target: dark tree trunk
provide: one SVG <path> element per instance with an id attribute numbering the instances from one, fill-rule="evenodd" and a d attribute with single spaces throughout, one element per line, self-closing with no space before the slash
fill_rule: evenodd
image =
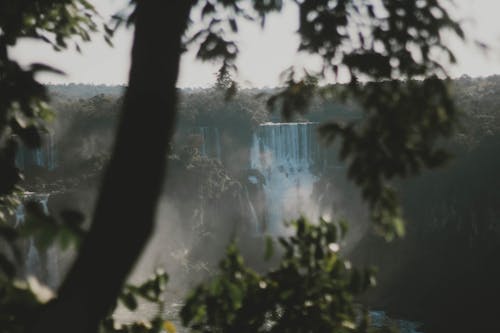
<path id="1" fill-rule="evenodd" d="M 60 288 L 58 299 L 44 311 L 32 330 L 41 333 L 56 333 L 95 332 L 100 321 L 106 316 L 113 305 L 127 277 L 152 233 L 157 204 L 166 170 L 166 159 L 169 143 L 174 133 L 177 95 L 176 88 L 181 50 L 181 38 L 187 25 L 191 3 L 187 0 L 137 0 L 134 43 L 129 81 L 112 157 L 104 177 L 93 218 L 92 227 L 71 270 Z"/>

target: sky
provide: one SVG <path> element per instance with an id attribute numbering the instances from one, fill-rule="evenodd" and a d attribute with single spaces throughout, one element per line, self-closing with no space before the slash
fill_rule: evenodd
<path id="1" fill-rule="evenodd" d="M 297 11 L 294 5 L 287 5 L 282 13 L 271 15 L 267 21 L 264 31 L 257 24 L 245 24 L 240 27 L 238 37 L 240 52 L 237 62 L 238 70 L 237 82 L 247 87 L 272 87 L 280 84 L 280 72 L 293 65 L 315 67 L 315 59 L 297 53 L 298 38 L 295 32 L 298 26 Z M 61 52 L 55 52 L 50 47 L 39 42 L 24 40 L 9 52 L 24 66 L 34 62 L 42 62 L 63 70 L 66 76 L 45 75 L 38 78 L 46 83 L 68 83 L 125 84 L 127 80 L 132 39 L 132 29 L 123 29 L 116 34 L 113 42 L 115 47 L 109 47 L 100 36 L 95 36 L 92 42 L 83 45 L 81 54 L 72 50 Z M 455 40 L 449 40 L 458 60 L 458 64 L 449 70 L 452 76 L 457 77 L 465 74 L 476 77 L 500 74 L 500 21 L 498 17 L 500 6 L 500 0 L 454 0 L 457 5 L 456 15 L 464 20 L 464 27 L 471 40 L 479 40 L 489 45 L 490 49 L 486 54 L 472 43 L 464 44 Z M 207 87 L 213 85 L 218 64 L 202 63 L 195 59 L 194 52 L 190 50 L 182 58 L 178 86 L 183 88 L 190 87 Z M 126 3 L 124 0 L 93 1 L 100 13 L 105 17 L 114 13 Z"/>

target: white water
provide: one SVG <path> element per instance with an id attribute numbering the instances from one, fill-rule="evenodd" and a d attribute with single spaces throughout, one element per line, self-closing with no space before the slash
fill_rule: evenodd
<path id="1" fill-rule="evenodd" d="M 256 234 L 254 235 L 256 235 L 260 233 L 260 229 L 259 220 L 255 209 L 250 197 L 247 187 L 244 187 L 243 192 L 244 190 L 244 197 L 245 201 L 248 206 L 248 209 L 250 213 L 249 219 L 250 217 L 251 230 L 249 231 Z"/>
<path id="2" fill-rule="evenodd" d="M 47 259 L 46 264 L 48 267 L 42 267 L 41 254 L 35 243 L 34 237 L 29 237 L 28 244 L 27 256 L 25 265 L 25 269 L 28 275 L 33 275 L 38 277 L 42 274 L 43 268 L 45 268 L 48 273 L 47 282 L 49 286 L 54 287 L 58 285 L 60 281 L 59 270 L 60 272 L 58 258 L 59 260 L 58 252 L 55 246 L 50 247 L 45 254 Z M 49 214 L 48 207 L 48 202 L 49 194 L 30 194 L 25 197 L 28 200 L 33 200 L 39 202 L 42 207 L 45 214 Z M 26 216 L 25 215 L 25 208 L 22 203 L 16 210 L 16 227 L 25 223 Z"/>
<path id="3" fill-rule="evenodd" d="M 314 219 L 318 217 L 319 213 L 317 205 L 311 198 L 314 183 L 317 179 L 312 170 L 314 165 L 319 159 L 319 148 L 316 136 L 316 123 L 266 123 L 259 126 L 254 134 L 250 160 L 252 169 L 256 169 L 261 172 L 265 180 L 263 186 L 266 197 L 267 207 L 267 227 L 265 231 L 271 234 L 281 234 L 284 229 L 283 222 L 298 217 L 302 214 Z"/>
<path id="4" fill-rule="evenodd" d="M 19 168 L 24 169 L 33 165 L 51 170 L 54 170 L 57 166 L 57 151 L 53 137 L 53 134 L 49 132 L 48 134 L 43 136 L 43 141 L 41 147 L 34 149 L 29 149 L 21 145 L 18 150 L 16 156 L 16 164 Z"/>

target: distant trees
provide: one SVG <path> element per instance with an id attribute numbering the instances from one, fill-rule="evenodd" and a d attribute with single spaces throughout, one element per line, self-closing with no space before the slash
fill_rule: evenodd
<path id="1" fill-rule="evenodd" d="M 305 111 L 311 97 L 317 92 L 326 98 L 355 99 L 365 111 L 363 119 L 345 124 L 327 123 L 321 130 L 327 140 L 341 139 L 341 156 L 348 165 L 350 176 L 360 187 L 372 211 L 372 217 L 378 230 L 390 238 L 403 233 L 403 224 L 395 193 L 387 183 L 395 178 L 417 173 L 423 168 L 438 166 L 447 156 L 437 145 L 439 139 L 450 134 L 454 126 L 455 109 L 448 95 L 446 62 L 454 63 L 454 57 L 439 35 L 446 29 L 463 38 L 463 32 L 439 0 L 408 1 L 348 1 L 307 0 L 293 2 L 299 9 L 299 51 L 317 55 L 323 60 L 321 72 L 302 75 L 296 70 L 289 70 L 285 87 L 269 100 L 269 105 L 279 105 L 285 115 Z M 282 0 L 253 0 L 244 5 L 236 0 L 182 1 L 145 0 L 134 3 L 135 9 L 128 21 L 135 24 L 132 66 L 112 156 L 103 179 L 91 229 L 85 240 L 73 267 L 59 290 L 57 299 L 49 304 L 33 323 L 32 332 L 94 332 L 115 301 L 129 272 L 151 234 L 157 202 L 166 168 L 165 158 L 175 127 L 177 99 L 176 85 L 181 53 L 185 47 L 198 47 L 197 57 L 204 61 L 221 61 L 224 68 L 233 69 L 239 46 L 230 37 L 238 33 L 239 20 L 253 21 L 264 26 L 268 14 L 283 10 Z M 54 69 L 36 63 L 26 70 L 9 57 L 8 50 L 19 38 L 28 37 L 48 42 L 56 49 L 65 49 L 74 37 L 89 41 L 91 32 L 97 30 L 95 9 L 84 0 L 42 1 L 35 0 L 15 2 L 0 0 L 0 130 L 6 139 L 0 158 L 2 168 L 1 195 L 11 194 L 19 178 L 13 163 L 16 135 L 32 147 L 39 144 L 40 117 L 47 117 L 46 91 L 33 77 L 37 71 Z M 344 72 L 349 82 L 340 89 L 329 87 L 317 89 L 316 83 L 327 77 L 335 79 Z M 435 59 L 434 53 L 448 56 L 444 63 Z M 104 25 L 105 36 L 108 40 L 114 30 Z M 202 25 L 189 25 L 195 20 Z"/>

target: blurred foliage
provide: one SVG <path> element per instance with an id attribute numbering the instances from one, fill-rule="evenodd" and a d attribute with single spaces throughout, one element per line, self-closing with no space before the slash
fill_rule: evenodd
<path id="1" fill-rule="evenodd" d="M 44 123 L 53 119 L 53 112 L 48 104 L 49 97 L 46 88 L 34 78 L 37 73 L 44 72 L 62 73 L 56 69 L 41 63 L 35 63 L 23 68 L 10 54 L 10 50 L 22 39 L 27 38 L 48 44 L 58 51 L 65 50 L 71 45 L 80 51 L 80 43 L 90 41 L 92 32 L 104 30 L 104 37 L 108 40 L 113 31 L 104 24 L 99 28 L 102 23 L 93 6 L 85 0 L 69 0 L 47 1 L 42 0 L 22 1 L 0 0 L 0 138 L 0 196 L 0 226 L 2 241 L 0 255 L 0 326 L 3 332 L 24 332 L 27 324 L 29 325 L 42 304 L 47 302 L 53 295 L 33 277 L 23 281 L 18 279 L 22 277 L 16 272 L 17 268 L 25 260 L 20 255 L 18 240 L 27 235 L 37 238 L 37 243 L 45 247 L 57 239 L 63 246 L 68 246 L 73 239 L 79 239 L 81 235 L 81 214 L 74 212 L 66 212 L 60 224 L 45 214 L 37 203 L 26 203 L 27 220 L 21 228 L 15 229 L 10 221 L 15 210 L 21 203 L 22 194 L 18 184 L 22 177 L 15 164 L 16 151 L 21 144 L 32 150 L 41 146 L 42 133 L 47 130 Z"/>
<path id="2" fill-rule="evenodd" d="M 35 63 L 26 68 L 21 67 L 19 63 L 10 57 L 9 49 L 14 46 L 23 38 L 30 38 L 49 44 L 56 50 L 63 50 L 67 48 L 69 42 L 74 43 L 75 47 L 79 50 L 79 43 L 89 41 L 91 33 L 98 31 L 98 20 L 96 11 L 91 4 L 84 0 L 48 1 L 37 1 L 0 1 L 0 135 L 2 139 L 0 147 L 0 187 L 1 203 L 0 226 L 8 235 L 17 235 L 18 231 L 13 228 L 8 222 L 8 218 L 20 203 L 19 197 L 20 189 L 17 184 L 21 179 L 21 175 L 15 164 L 15 157 L 18 146 L 22 144 L 31 149 L 40 147 L 42 139 L 41 133 L 46 130 L 44 122 L 52 119 L 53 113 L 47 103 L 49 98 L 46 88 L 35 79 L 36 73 L 45 71 L 62 73 L 44 64 Z M 105 31 L 105 36 L 110 35 Z"/>
<path id="3" fill-rule="evenodd" d="M 402 235 L 405 229 L 395 190 L 390 185 L 389 181 L 417 174 L 427 168 L 435 168 L 444 164 L 449 158 L 447 151 L 438 144 L 440 138 L 450 137 L 455 123 L 456 111 L 445 81 L 435 78 L 431 78 L 421 81 L 402 81 L 396 80 L 377 83 L 356 84 L 343 93 L 359 93 L 359 100 L 365 115 L 361 119 L 342 124 L 333 122 L 322 126 L 320 131 L 327 141 L 332 142 L 339 136 L 342 140 L 339 157 L 347 162 L 349 176 L 360 187 L 363 196 L 372 209 L 372 217 L 379 231 L 389 239 L 396 235 Z"/>
<path id="4" fill-rule="evenodd" d="M 82 214 L 75 211 L 64 211 L 60 220 L 56 220 L 45 212 L 39 201 L 29 198 L 23 202 L 16 202 L 24 205 L 24 220 L 17 220 L 18 228 L 6 227 L 0 227 L 0 236 L 6 241 L 1 243 L 8 245 L 10 249 L 2 248 L 0 255 L 0 326 L 3 332 L 25 332 L 32 319 L 38 314 L 42 306 L 55 297 L 54 292 L 34 276 L 23 276 L 20 272 L 25 263 L 26 258 L 21 256 L 20 240 L 32 237 L 38 248 L 46 251 L 53 243 L 57 243 L 64 250 L 71 245 L 78 246 L 82 239 L 84 234 L 81 224 L 83 220 Z"/>
<path id="5" fill-rule="evenodd" d="M 111 310 L 109 317 L 102 322 L 99 333 L 158 333 L 166 331 L 169 333 L 176 333 L 175 327 L 170 321 L 166 321 L 163 314 L 164 310 L 164 303 L 163 296 L 168 280 L 168 275 L 161 270 L 157 270 L 154 275 L 144 282 L 137 285 L 133 285 L 129 284 L 125 286 L 118 299 L 119 304 L 123 305 L 128 311 L 133 312 L 138 310 L 140 300 L 156 305 L 155 315 L 149 319 L 143 319 L 129 323 L 118 323 L 112 316 L 116 309 L 116 307 Z"/>
<path id="6" fill-rule="evenodd" d="M 388 244 L 368 234 L 364 235 L 350 255 L 353 261 L 360 265 L 368 263 L 379 267 L 378 287 L 361 300 L 373 308 L 382 308 L 389 312 L 396 312 L 406 318 L 416 318 L 425 324 L 421 331 L 431 333 L 448 332 L 494 332 L 500 330 L 500 325 L 494 312 L 500 293 L 500 287 L 497 282 L 500 278 L 500 268 L 495 263 L 500 253 L 500 181 L 497 174 L 500 167 L 500 132 L 494 121 L 486 125 L 481 120 L 486 116 L 492 120 L 498 118 L 499 102 L 496 108 L 484 108 L 471 117 L 479 117 L 477 122 L 468 117 L 467 123 L 463 123 L 463 129 L 447 145 L 447 149 L 454 154 L 454 159 L 445 169 L 424 172 L 418 177 L 398 182 L 395 186 L 400 194 L 408 229 L 406 239 Z M 477 132 L 478 128 L 489 129 L 481 133 Z M 489 80 L 479 79 L 476 83 Z"/>
<path id="7" fill-rule="evenodd" d="M 55 243 L 64 251 L 69 246 L 78 247 L 85 233 L 81 226 L 83 219 L 81 213 L 74 211 L 62 211 L 62 222 L 56 220 L 45 212 L 39 202 L 28 200 L 25 204 L 26 214 L 26 221 L 22 222 L 21 226 L 12 232 L 8 229 L 0 229 L 1 234 L 12 247 L 10 252 L 13 258 L 0 254 L 0 332 L 19 333 L 25 332 L 34 318 L 41 312 L 42 306 L 56 297 L 55 292 L 45 285 L 34 276 L 29 275 L 23 279 L 18 273 L 16 265 L 22 264 L 20 253 L 16 239 L 33 237 L 38 249 L 43 252 Z M 157 305 L 157 314 L 149 320 L 144 319 L 125 324 L 117 323 L 112 316 L 116 308 L 111 309 L 109 317 L 102 321 L 100 332 L 105 333 L 142 332 L 146 333 L 160 332 L 164 328 L 163 309 L 163 295 L 168 278 L 165 272 L 158 270 L 151 278 L 138 285 L 129 284 L 124 287 L 117 301 L 130 311 L 137 311 L 139 299 Z"/>
<path id="8" fill-rule="evenodd" d="M 371 327 L 368 314 L 355 304 L 355 297 L 371 286 L 376 285 L 372 270 L 359 270 L 352 268 L 350 262 L 342 259 L 339 253 L 342 239 L 346 231 L 345 222 L 335 223 L 321 220 L 316 224 L 312 224 L 303 218 L 292 222 L 295 231 L 294 235 L 277 239 L 284 253 L 277 267 L 261 275 L 246 266 L 234 243 L 228 247 L 226 257 L 220 262 L 220 272 L 212 280 L 198 286 L 187 299 L 180 313 L 183 323 L 194 332 L 372 332 L 378 331 Z M 273 240 L 267 244 L 266 257 L 272 256 Z"/>
<path id="9" fill-rule="evenodd" d="M 451 97 L 459 109 L 457 126 L 448 140 L 442 140 L 442 147 L 454 158 L 446 163 L 446 168 L 425 171 L 418 177 L 405 179 L 394 183 L 404 200 L 404 207 L 408 216 L 414 221 L 410 226 L 413 233 L 422 231 L 429 235 L 438 230 L 446 230 L 451 233 L 459 230 L 465 238 L 477 239 L 473 242 L 482 242 L 476 238 L 496 234 L 496 211 L 496 204 L 499 193 L 495 174 L 498 163 L 496 152 L 499 147 L 500 123 L 500 76 L 473 79 L 466 76 L 453 80 L 450 91 Z"/>
<path id="10" fill-rule="evenodd" d="M 22 224 L 15 231 L 19 231 L 20 237 L 26 238 L 33 237 L 38 249 L 45 252 L 53 243 L 57 243 L 62 250 L 66 250 L 70 246 L 74 246 L 78 248 L 86 232 L 82 228 L 84 218 L 83 214 L 77 211 L 67 210 L 61 212 L 61 219 L 56 219 L 45 212 L 41 204 L 35 200 L 29 199 L 23 203 L 26 216 L 24 221 L 18 221 Z"/>
<path id="11" fill-rule="evenodd" d="M 43 121 L 52 119 L 52 112 L 48 105 L 48 95 L 45 87 L 35 79 L 36 73 L 45 71 L 61 73 L 57 70 L 41 63 L 35 63 L 26 68 L 21 67 L 9 54 L 9 48 L 15 46 L 21 38 L 31 38 L 48 44 L 58 51 L 68 48 L 68 43 L 74 43 L 75 47 L 79 49 L 79 43 L 89 41 L 91 33 L 98 31 L 98 16 L 92 5 L 84 0 L 68 0 L 64 1 L 0 1 L 0 134 L 6 139 L 2 144 L 0 153 L 5 162 L 0 164 L 4 170 L 0 184 L 0 193 L 5 194 L 10 193 L 21 178 L 14 164 L 14 157 L 17 146 L 22 143 L 30 148 L 35 148 L 40 146 L 42 138 L 39 132 L 45 130 Z"/>

